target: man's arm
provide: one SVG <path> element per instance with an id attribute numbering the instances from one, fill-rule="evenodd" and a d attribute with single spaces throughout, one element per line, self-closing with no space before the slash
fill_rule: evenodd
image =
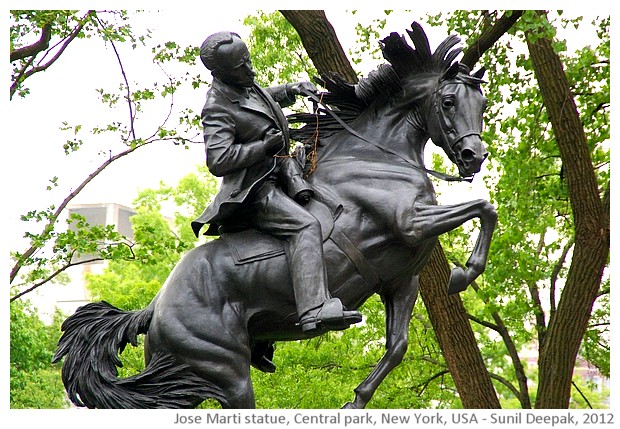
<path id="1" fill-rule="evenodd" d="M 304 94 L 305 91 L 309 91 L 315 93 L 317 92 L 315 85 L 310 82 L 302 81 L 304 82 L 289 83 L 266 88 L 265 91 L 282 107 L 288 107 L 294 104 L 296 100 L 296 96 Z"/>
<path id="2" fill-rule="evenodd" d="M 235 123 L 230 114 L 219 105 L 202 111 L 202 120 L 206 151 L 206 162 L 211 173 L 216 176 L 224 176 L 249 167 L 265 160 L 266 156 L 270 155 L 270 150 L 265 141 L 260 140 L 239 144 L 235 144 Z"/>

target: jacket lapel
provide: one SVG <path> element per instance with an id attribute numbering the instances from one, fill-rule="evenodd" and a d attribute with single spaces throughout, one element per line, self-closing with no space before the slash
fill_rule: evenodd
<path id="1" fill-rule="evenodd" d="M 254 85 L 254 89 L 265 102 L 269 105 L 271 112 L 270 116 L 275 120 L 280 130 L 284 132 L 286 140 L 288 141 L 288 123 L 285 117 L 279 104 L 274 101 L 272 97 L 268 94 L 262 88 L 257 85 Z"/>

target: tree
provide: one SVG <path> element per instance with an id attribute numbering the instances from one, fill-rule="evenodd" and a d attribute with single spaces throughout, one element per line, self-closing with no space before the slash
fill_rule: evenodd
<path id="1" fill-rule="evenodd" d="M 11 291 L 11 302 L 53 281 L 62 281 L 62 274 L 71 267 L 85 262 L 75 262 L 74 255 L 93 254 L 95 259 L 118 260 L 133 258 L 130 243 L 112 228 L 88 225 L 78 216 L 69 217 L 63 227 L 62 220 L 68 206 L 81 191 L 115 162 L 149 145 L 167 143 L 183 147 L 195 140 L 199 135 L 195 128 L 199 118 L 190 109 L 174 110 L 174 97 L 183 85 L 199 86 L 201 81 L 199 76 L 177 78 L 165 73 L 166 81 L 141 90 L 130 83 L 123 67 L 123 58 L 118 44 L 129 43 L 132 50 L 143 44 L 146 36 L 135 36 L 124 11 L 103 12 L 89 11 L 82 16 L 73 11 L 24 11 L 16 10 L 11 12 L 11 61 L 13 65 L 12 92 L 19 89 L 22 97 L 30 92 L 24 85 L 25 80 L 48 68 L 57 61 L 71 43 L 78 39 L 99 37 L 100 41 L 111 44 L 120 71 L 121 81 L 118 92 L 109 92 L 103 89 L 98 90 L 101 102 L 112 109 L 124 103 L 126 110 L 125 116 L 91 129 L 87 139 L 94 140 L 104 135 L 118 144 L 114 153 L 110 149 L 109 156 L 76 187 L 58 203 L 39 210 L 32 210 L 21 216 L 21 220 L 40 228 L 39 232 L 26 231 L 24 236 L 30 243 L 24 251 L 12 251 L 11 256 L 14 263 L 10 273 Z M 184 48 L 172 42 L 153 48 L 154 66 L 164 70 L 164 66 L 173 63 L 196 64 L 197 48 Z M 138 131 L 135 126 L 159 99 L 169 104 L 168 112 L 160 123 Z M 70 157 L 84 147 L 86 142 L 80 138 L 84 130 L 81 123 L 72 125 L 65 121 L 63 129 L 73 135 L 62 146 L 66 156 Z M 59 177 L 50 178 L 49 191 L 59 186 Z M 31 43 L 28 38 L 35 34 L 39 34 L 39 40 Z M 179 115 L 177 123 L 170 121 L 174 113 Z M 105 21 L 105 15 L 111 15 L 112 24 Z M 116 24 L 115 17 L 121 24 Z"/>
<path id="2" fill-rule="evenodd" d="M 585 334 L 594 304 L 600 291 L 604 270 L 608 261 L 610 238 L 609 210 L 610 206 L 610 182 L 605 183 L 602 200 L 588 142 L 570 85 L 559 56 L 552 45 L 554 39 L 548 35 L 546 13 L 539 13 L 540 24 L 527 32 L 526 37 L 532 63 L 559 151 L 566 180 L 574 225 L 574 249 L 565 285 L 557 307 L 551 318 L 541 346 L 539 384 L 536 408 L 565 408 L 569 405 L 571 377 L 581 342 Z"/>
<path id="3" fill-rule="evenodd" d="M 66 404 L 64 390 L 60 378 L 60 371 L 50 363 L 55 349 L 61 317 L 56 317 L 54 323 L 50 326 L 45 325 L 39 318 L 34 307 L 27 302 L 16 302 L 10 309 L 10 408 L 63 408 Z"/>
<path id="4" fill-rule="evenodd" d="M 489 184 L 499 212 L 499 227 L 493 242 L 484 288 L 479 289 L 478 296 L 485 301 L 489 311 L 476 313 L 471 319 L 501 334 L 513 362 L 513 368 L 504 368 L 503 383 L 518 397 L 523 408 L 530 408 L 527 380 L 536 377 L 526 373 L 519 356 L 523 344 L 538 343 L 540 373 L 536 408 L 569 407 L 573 368 L 582 338 L 592 362 L 608 375 L 605 363 L 609 354 L 608 339 L 605 334 L 610 310 L 606 299 L 609 289 L 608 279 L 602 279 L 609 249 L 609 150 L 606 143 L 609 138 L 609 18 L 598 19 L 598 45 L 583 48 L 572 56 L 565 54 L 566 44 L 555 38 L 556 32 L 564 26 L 579 27 L 580 18 L 555 17 L 552 25 L 544 13 L 528 12 L 521 17 L 506 44 L 496 44 L 482 60 L 491 71 L 488 93 L 490 108 L 488 123 L 491 159 L 498 180 Z M 473 32 L 496 19 L 495 14 L 478 17 L 478 13 L 460 12 L 450 17 L 451 27 L 460 33 Z M 587 322 L 597 299 L 596 320 L 586 331 Z M 500 107 L 513 105 L 515 114 L 501 114 Z M 575 244 L 579 238 L 582 251 L 578 252 Z M 578 283 L 571 274 L 581 273 Z M 596 338 L 599 344 L 593 345 L 589 338 Z M 507 381 L 516 378 L 518 387 Z M 508 54 L 518 49 L 522 52 L 516 55 Z M 583 393 L 574 388 L 575 396 Z M 566 277 L 566 264 L 571 267 Z M 556 304 L 559 295 L 562 305 Z"/>

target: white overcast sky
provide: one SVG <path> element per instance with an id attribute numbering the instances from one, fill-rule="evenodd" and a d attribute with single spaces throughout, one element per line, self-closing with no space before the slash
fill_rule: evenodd
<path id="1" fill-rule="evenodd" d="M 24 251 L 27 245 L 23 237 L 26 227 L 19 217 L 31 210 L 41 210 L 51 205 L 56 206 L 109 156 L 109 150 L 117 154 L 122 148 L 115 139 L 93 138 L 87 130 L 110 123 L 109 109 L 100 102 L 96 88 L 112 90 L 123 81 L 113 50 L 98 38 L 75 41 L 51 68 L 30 78 L 26 83 L 32 92 L 23 99 L 16 97 L 4 104 L 8 107 L 3 122 L 8 133 L 4 140 L 4 175 L 6 230 L 3 242 L 9 251 Z M 96 178 L 73 200 L 71 204 L 116 203 L 130 206 L 141 189 L 158 188 L 161 180 L 171 186 L 205 162 L 203 143 L 190 145 L 188 150 L 163 142 L 153 144 L 115 162 Z M 158 12 L 139 13 L 130 21 L 136 34 L 145 34 L 147 27 L 152 31 L 152 38 L 146 42 L 149 47 L 172 40 L 181 45 L 199 45 L 208 35 L 221 30 L 233 30 L 245 37 L 249 31 L 242 26 L 243 17 L 257 12 L 255 6 L 230 9 L 165 8 Z M 148 88 L 156 79 L 164 83 L 164 74 L 153 64 L 150 49 L 144 48 L 134 51 L 126 48 L 121 51 L 124 69 L 133 88 Z M 345 7 L 325 11 L 348 55 L 356 40 L 355 24 L 359 22 L 369 24 L 375 19 L 385 17 L 382 10 L 361 9 L 354 15 Z M 483 169 L 471 185 L 466 183 L 438 185 L 440 204 L 447 204 L 478 198 L 487 198 Z M 435 13 L 446 9 L 405 12 L 404 8 L 387 16 L 388 23 L 382 37 L 393 31 L 404 33 L 412 21 L 421 19 L 427 11 Z M 150 135 L 166 114 L 167 102 L 160 100 L 161 111 L 153 111 L 149 104 L 136 127 L 138 138 Z M 71 125 L 83 124 L 83 132 L 78 136 L 85 141 L 84 147 L 68 157 L 63 153 L 62 144 L 73 135 L 60 129 L 64 120 Z M 203 104 L 207 87 L 175 95 L 175 105 L 180 108 L 191 108 L 198 113 Z M 429 36 L 431 47 L 435 48 L 447 35 L 446 31 L 424 26 Z M 573 40 L 577 47 L 592 38 L 593 32 L 585 25 Z M 377 67 L 380 61 L 368 60 L 355 68 L 364 75 Z M 121 103 L 115 113 L 118 119 L 127 122 L 128 114 L 125 105 Z M 207 77 L 208 71 L 198 62 L 196 70 L 187 70 L 190 74 L 199 73 Z M 51 191 L 45 189 L 54 176 L 58 176 L 58 187 Z M 29 226 L 30 232 L 39 233 L 43 225 Z M 264 11 L 274 11 L 275 7 L 264 7 Z"/>

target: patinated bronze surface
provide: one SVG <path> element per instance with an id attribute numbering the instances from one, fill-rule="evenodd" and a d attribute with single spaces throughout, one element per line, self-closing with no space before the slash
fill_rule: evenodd
<path id="1" fill-rule="evenodd" d="M 379 294 L 386 306 L 386 352 L 382 359 L 355 391 L 355 397 L 345 408 L 364 408 L 387 374 L 402 361 L 408 340 L 408 327 L 418 291 L 418 276 L 439 236 L 473 218 L 480 218 L 480 234 L 465 269 L 454 268 L 448 287 L 450 294 L 462 291 L 484 270 L 496 218 L 495 208 L 484 199 L 447 206 L 437 205 L 434 188 L 424 167 L 423 152 L 428 139 L 443 149 L 465 179 L 478 172 L 487 155 L 480 134 L 486 101 L 480 90 L 481 76 L 456 63 L 458 37 L 449 37 L 432 53 L 423 29 L 415 22 L 409 32 L 413 50 L 402 36 L 392 32 L 381 44 L 387 63 L 353 86 L 334 76 L 322 76 L 325 93 L 307 95 L 324 105 L 316 112 L 291 116 L 288 121 L 308 124 L 297 131 L 287 130 L 283 121 L 279 131 L 305 144 L 305 173 L 314 195 L 301 209 L 318 221 L 330 297 L 338 298 L 350 311 L 359 308 L 372 294 Z M 209 215 L 202 219 L 222 227 L 221 236 L 188 252 L 178 264 L 159 293 L 145 310 L 127 313 L 103 302 L 85 305 L 65 322 L 55 361 L 65 358 L 62 377 L 72 402 L 92 408 L 153 408 L 194 407 L 208 397 L 215 398 L 226 408 L 253 408 L 255 404 L 250 378 L 250 365 L 272 357 L 272 342 L 310 338 L 329 329 L 319 323 L 316 329 L 302 330 L 284 242 L 250 224 L 226 231 L 227 223 Z M 118 350 L 144 332 L 147 366 L 142 374 L 123 379 L 117 378 Z M 267 192 L 278 192 L 275 183 Z"/>

